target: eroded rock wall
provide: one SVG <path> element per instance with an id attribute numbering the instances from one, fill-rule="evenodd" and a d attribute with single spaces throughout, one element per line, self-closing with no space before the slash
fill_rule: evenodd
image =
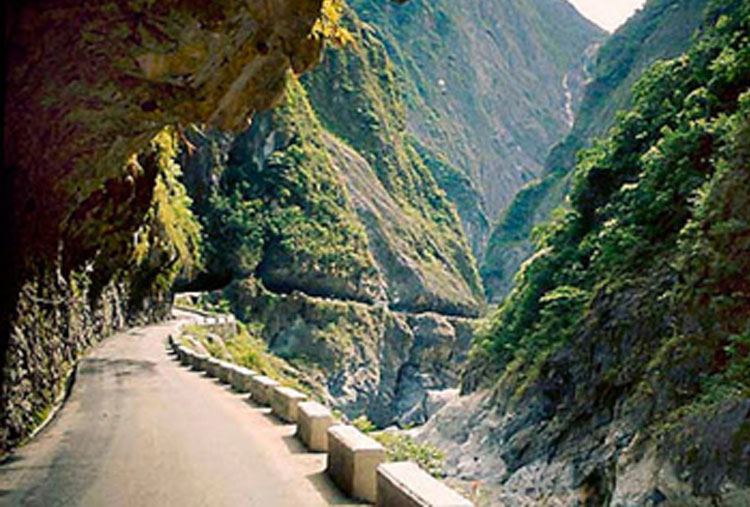
<path id="1" fill-rule="evenodd" d="M 252 322 L 273 353 L 287 359 L 325 388 L 329 403 L 351 418 L 365 415 L 378 426 L 421 424 L 451 397 L 456 395 L 461 371 L 464 366 L 476 322 L 472 319 L 446 316 L 433 313 L 406 313 L 389 310 L 384 304 L 375 305 L 314 297 L 298 292 L 279 294 L 269 292 L 252 279 L 234 282 L 226 292 L 233 304 L 233 309 L 245 322 Z"/>
<path id="2" fill-rule="evenodd" d="M 43 422 L 64 392 L 66 379 L 73 369 L 78 358 L 99 339 L 135 322 L 129 309 L 129 286 L 121 281 L 113 281 L 94 295 L 90 289 L 90 283 L 80 282 L 86 279 L 84 273 L 76 272 L 64 278 L 59 270 L 42 274 L 22 286 L 18 301 L 17 313 L 13 320 L 0 393 L 2 416 L 0 423 L 0 450 L 5 451 L 28 436 L 39 423 Z M 168 300 L 148 303 L 149 311 L 139 313 L 138 322 L 162 319 L 168 311 Z"/>
<path id="3" fill-rule="evenodd" d="M 320 14 L 322 0 L 242 1 L 231 0 L 95 1 L 43 0 L 35 2 L 14 1 L 5 3 L 6 91 L 4 107 L 3 231 L 7 231 L 10 257 L 3 272 L 2 330 L 3 430 L 0 445 L 4 451 L 21 440 L 40 419 L 60 390 L 60 380 L 87 345 L 139 315 L 161 316 L 167 287 L 148 287 L 161 270 L 171 267 L 175 259 L 154 259 L 142 273 L 122 273 L 129 268 L 138 229 L 149 220 L 151 196 L 157 177 L 142 155 L 165 126 L 206 122 L 229 130 L 245 124 L 247 117 L 274 104 L 284 89 L 289 71 L 301 72 L 317 61 L 321 42 L 309 33 Z"/>
<path id="4" fill-rule="evenodd" d="M 320 43 L 307 35 L 320 12 L 320 1 L 306 0 L 236 2 L 227 0 L 217 2 L 178 0 L 162 2 L 99 0 L 85 3 L 65 1 L 12 2 L 8 8 L 7 41 L 8 70 L 4 128 L 4 166 L 12 173 L 14 222 L 18 236 L 17 262 L 32 262 L 36 255 L 55 256 L 58 241 L 65 240 L 65 225 L 75 210 L 110 178 L 119 176 L 129 157 L 145 148 L 149 140 L 166 124 L 208 122 L 229 130 L 241 126 L 252 113 L 271 106 L 283 91 L 289 69 L 300 72 L 317 60 Z M 72 245 L 66 245 L 66 259 L 74 265 L 79 259 Z"/>

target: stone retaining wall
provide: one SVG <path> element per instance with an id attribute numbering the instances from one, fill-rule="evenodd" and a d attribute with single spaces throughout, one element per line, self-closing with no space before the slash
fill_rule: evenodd
<path id="1" fill-rule="evenodd" d="M 133 311 L 129 286 L 122 282 L 111 282 L 93 294 L 87 282 L 75 281 L 85 279 L 85 274 L 70 273 L 66 277 L 58 271 L 42 274 L 22 286 L 13 314 L 9 316 L 11 327 L 3 359 L 2 380 L 0 388 L 0 455 L 9 451 L 29 436 L 39 424 L 43 422 L 64 393 L 66 380 L 81 357 L 89 348 L 103 338 L 128 326 L 157 321 L 167 317 L 169 301 L 145 301 L 138 311 Z"/>

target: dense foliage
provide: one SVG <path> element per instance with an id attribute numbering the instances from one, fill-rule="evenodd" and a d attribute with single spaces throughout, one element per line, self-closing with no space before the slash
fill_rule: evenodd
<path id="1" fill-rule="evenodd" d="M 518 194 L 493 228 L 484 257 L 480 262 L 481 272 L 489 298 L 497 302 L 507 295 L 513 285 L 513 278 L 521 263 L 534 252 L 530 234 L 535 226 L 549 219 L 553 210 L 563 203 L 570 186 L 570 175 L 576 163 L 576 152 L 585 147 L 589 147 L 594 137 L 603 135 L 614 124 L 616 113 L 631 106 L 633 84 L 654 61 L 676 57 L 687 49 L 694 35 L 703 23 L 702 12 L 709 0 L 650 0 L 624 25 L 602 44 L 590 66 L 590 79 L 571 132 L 551 150 L 545 161 L 542 176 L 527 184 Z"/>
<path id="2" fill-rule="evenodd" d="M 471 184 L 455 167 L 408 135 L 403 89 L 382 40 L 351 11 L 346 9 L 337 23 L 354 38 L 345 48 L 329 47 L 320 66 L 298 80 L 290 80 L 283 102 L 275 110 L 258 114 L 245 132 L 238 136 L 194 129 L 187 136 L 198 149 L 192 157 L 185 149 L 185 162 L 190 169 L 185 181 L 196 200 L 194 207 L 203 224 L 207 273 L 192 285 L 197 289 L 215 289 L 241 278 L 256 277 L 275 293 L 299 290 L 310 295 L 372 303 L 386 298 L 403 309 L 477 315 L 481 310 L 482 292 L 476 266 L 454 205 L 437 183 L 434 172 L 463 186 L 459 190 L 471 194 Z"/>
<path id="3" fill-rule="evenodd" d="M 313 26 L 312 33 L 314 37 L 327 39 L 340 46 L 343 46 L 353 41 L 351 33 L 340 25 L 341 20 L 344 8 L 344 4 L 343 0 L 324 0 L 321 9 L 321 15 Z"/>
<path id="4" fill-rule="evenodd" d="M 180 180 L 181 168 L 176 162 L 178 146 L 177 133 L 171 128 L 166 128 L 152 139 L 147 150 L 141 157 L 149 158 L 157 169 L 153 190 L 151 205 L 140 228 L 135 232 L 132 262 L 136 265 L 133 271 L 133 282 L 141 297 L 162 297 L 169 292 L 176 277 L 180 274 L 189 276 L 202 265 L 200 254 L 201 242 L 201 231 L 200 226 L 190 207 L 192 202 Z M 137 165 L 137 156 L 130 162 Z"/>
<path id="5" fill-rule="evenodd" d="M 706 31 L 685 55 L 654 65 L 635 85 L 632 109 L 620 117 L 608 136 L 584 153 L 574 173 L 569 209 L 559 211 L 556 218 L 536 232 L 537 254 L 525 265 L 516 287 L 493 318 L 491 326 L 477 344 L 474 356 L 476 364 L 490 362 L 492 371 L 503 372 L 511 363 L 529 376 L 559 347 L 575 347 L 580 335 L 604 325 L 594 318 L 608 295 L 633 291 L 649 301 L 654 312 L 640 316 L 643 322 L 626 324 L 626 329 L 645 326 L 652 359 L 632 357 L 645 378 L 654 375 L 669 383 L 669 363 L 679 356 L 682 367 L 696 369 L 691 389 L 664 408 L 686 410 L 707 398 L 716 402 L 750 395 L 748 360 L 750 328 L 750 222 L 748 201 L 750 169 L 748 162 L 750 111 L 750 4 L 737 0 L 713 1 L 706 12 Z M 616 339 L 600 329 L 600 340 Z M 615 368 L 631 368 L 627 363 Z"/>
<path id="6" fill-rule="evenodd" d="M 439 449 L 428 443 L 418 443 L 407 433 L 400 430 L 388 430 L 376 431 L 376 426 L 365 416 L 360 416 L 352 421 L 352 425 L 361 431 L 368 434 L 385 447 L 387 461 L 395 462 L 411 461 L 417 464 L 424 470 L 435 477 L 444 477 L 444 455 Z"/>
<path id="7" fill-rule="evenodd" d="M 345 189 L 341 186 L 330 158 L 320 142 L 321 128 L 310 107 L 304 90 L 297 81 L 290 81 L 283 105 L 258 117 L 253 126 L 236 144 L 221 175 L 220 185 L 209 198 L 209 205 L 202 217 L 207 235 L 206 252 L 219 265 L 214 269 L 228 269 L 232 278 L 254 275 L 264 260 L 287 264 L 294 271 L 323 274 L 335 278 L 356 278 L 372 275 L 374 270 L 364 230 L 354 217 L 349 207 Z M 264 161 L 250 153 L 253 143 L 265 150 L 266 135 L 273 148 Z"/>
<path id="8" fill-rule="evenodd" d="M 409 461 L 417 464 L 425 471 L 435 477 L 440 478 L 444 476 L 444 455 L 439 449 L 428 443 L 418 443 L 408 434 L 396 431 L 386 431 L 388 430 L 371 434 L 373 438 L 382 444 L 386 451 L 386 457 L 388 461 L 395 462 L 400 462 Z"/>

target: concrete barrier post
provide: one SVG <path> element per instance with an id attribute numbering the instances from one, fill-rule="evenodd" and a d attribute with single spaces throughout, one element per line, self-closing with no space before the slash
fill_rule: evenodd
<path id="1" fill-rule="evenodd" d="M 385 451 L 381 444 L 351 426 L 337 425 L 328 428 L 328 461 L 327 472 L 334 482 L 350 497 L 375 503 L 377 496 L 376 468 L 385 461 Z"/>
<path id="2" fill-rule="evenodd" d="M 317 402 L 310 401 L 299 403 L 297 409 L 297 435 L 306 447 L 312 451 L 324 452 L 328 450 L 328 437 L 327 432 L 329 427 L 333 425 L 333 415 L 329 409 Z"/>
<path id="3" fill-rule="evenodd" d="M 219 380 L 224 383 L 230 384 L 230 379 L 234 365 L 226 361 L 220 361 L 218 375 Z"/>
<path id="4" fill-rule="evenodd" d="M 187 366 L 192 366 L 192 359 L 191 352 L 186 348 L 184 346 L 180 346 L 177 350 L 178 356 L 182 365 Z"/>
<path id="5" fill-rule="evenodd" d="M 250 382 L 250 393 L 253 400 L 257 403 L 263 405 L 269 405 L 271 398 L 271 390 L 280 384 L 278 382 L 266 376 L 254 376 Z"/>
<path id="6" fill-rule="evenodd" d="M 279 419 L 291 423 L 297 422 L 298 408 L 298 404 L 308 398 L 305 394 L 291 388 L 277 386 L 272 389 L 271 403 L 272 411 Z"/>
<path id="7" fill-rule="evenodd" d="M 216 358 L 209 356 L 207 366 L 206 373 L 212 377 L 217 378 L 219 377 L 219 373 L 221 365 L 220 361 Z"/>
<path id="8" fill-rule="evenodd" d="M 193 369 L 200 371 L 207 372 L 209 365 L 209 360 L 210 360 L 209 356 L 202 354 L 195 354 L 193 357 Z"/>
<path id="9" fill-rule="evenodd" d="M 230 377 L 230 382 L 234 390 L 238 392 L 245 393 L 250 391 L 250 385 L 252 378 L 258 375 L 257 372 L 240 366 L 234 365 Z"/>
<path id="10" fill-rule="evenodd" d="M 194 352 L 191 353 L 188 353 L 188 354 L 190 365 L 193 370 L 200 371 L 202 370 L 201 359 L 201 355 Z"/>
<path id="11" fill-rule="evenodd" d="M 377 506 L 388 507 L 472 507 L 472 503 L 444 484 L 431 476 L 414 463 L 410 462 L 399 462 L 397 463 L 384 463 L 377 467 Z"/>

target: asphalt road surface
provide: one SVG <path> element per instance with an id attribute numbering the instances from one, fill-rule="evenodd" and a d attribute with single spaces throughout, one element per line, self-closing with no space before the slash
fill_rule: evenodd
<path id="1" fill-rule="evenodd" d="M 310 454 L 293 436 L 295 426 L 280 423 L 264 409 L 255 406 L 244 396 L 233 393 L 216 381 L 181 366 L 167 350 L 166 336 L 177 329 L 177 321 L 135 329 L 105 339 L 79 366 L 77 378 L 70 397 L 52 422 L 29 443 L 18 450 L 0 465 L 0 505 L 56 506 L 61 505 L 101 506 L 284 506 L 355 505 L 338 491 L 324 474 L 325 454 Z"/>

